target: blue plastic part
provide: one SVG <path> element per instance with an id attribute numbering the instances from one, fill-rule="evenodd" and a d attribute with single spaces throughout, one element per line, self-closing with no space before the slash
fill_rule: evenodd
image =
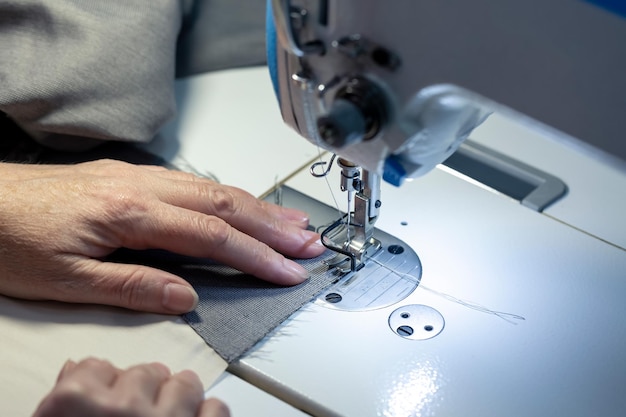
<path id="1" fill-rule="evenodd" d="M 277 39 L 275 23 L 274 21 L 271 0 L 267 0 L 266 5 L 266 50 L 267 62 L 271 79 L 276 97 L 280 104 L 279 86 L 278 81 L 277 54 Z"/>
<path id="2" fill-rule="evenodd" d="M 622 16 L 622 17 L 626 17 L 626 1 L 622 0 L 585 0 L 589 3 L 591 3 L 603 8 L 606 10 Z"/>
<path id="3" fill-rule="evenodd" d="M 401 186 L 406 178 L 406 172 L 400 162 L 394 155 L 388 157 L 385 161 L 383 173 L 383 180 L 397 187 Z"/>

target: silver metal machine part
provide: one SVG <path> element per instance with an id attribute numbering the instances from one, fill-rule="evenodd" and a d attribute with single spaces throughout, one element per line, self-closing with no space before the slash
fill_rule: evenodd
<path id="1" fill-rule="evenodd" d="M 404 338 L 412 340 L 424 340 L 432 338 L 441 333 L 445 325 L 445 321 L 442 315 L 436 310 L 430 306 L 413 304 L 400 307 L 393 311 L 389 318 L 389 326 L 393 332 Z"/>
<path id="2" fill-rule="evenodd" d="M 354 196 L 354 214 L 347 217 L 347 222 L 354 225 L 354 235 L 349 232 L 339 251 L 350 254 L 352 272 L 361 265 L 366 253 L 377 247 L 371 236 L 380 202 L 376 183 L 378 176 L 395 185 L 401 185 L 405 179 L 423 175 L 450 157 L 493 110 L 508 112 L 545 128 L 545 123 L 559 130 L 559 137 L 593 138 L 601 135 L 619 141 L 626 130 L 626 80 L 626 51 L 619 40 L 626 38 L 626 19 L 587 2 L 562 0 L 548 4 L 536 1 L 520 2 L 493 0 L 435 2 L 399 0 L 391 6 L 380 2 L 347 0 L 272 0 L 271 5 L 278 42 L 276 49 L 277 90 L 284 120 L 309 141 L 338 155 L 342 173 L 341 189 L 348 193 L 348 213 Z M 567 189 L 558 185 L 551 188 L 551 195 L 529 205 L 539 211 Z M 581 21 L 594 30 L 580 31 Z M 513 107 L 532 118 L 512 112 Z M 594 64 L 598 58 L 604 65 Z M 362 184 L 372 178 L 372 184 Z"/>
<path id="3" fill-rule="evenodd" d="M 378 229 L 373 232 L 377 244 L 371 254 L 360 264 L 358 270 L 352 272 L 349 267 L 349 259 L 344 256 L 338 255 L 335 259 L 333 264 L 329 264 L 329 270 L 334 270 L 341 278 L 334 284 L 322 292 L 316 299 L 316 303 L 328 308 L 351 311 L 363 311 L 377 309 L 395 304 L 410 295 L 419 285 L 422 273 L 422 267 L 419 257 L 407 244 L 396 238 Z"/>
<path id="4" fill-rule="evenodd" d="M 272 0 L 278 38 L 277 63 L 280 103 L 284 120 L 304 137 L 398 186 L 405 179 L 422 175 L 446 159 L 490 112 L 497 110 L 551 132 L 561 140 L 576 144 L 587 140 L 605 151 L 596 151 L 609 159 L 608 152 L 626 161 L 626 148 L 622 141 L 626 126 L 626 77 L 626 50 L 622 44 L 626 36 L 626 19 L 595 1 L 558 0 L 547 3 L 541 0 L 517 1 L 487 0 L 434 2 L 399 0 L 390 5 L 384 2 L 361 0 Z M 318 122 L 307 124 L 307 118 Z"/>
<path id="5" fill-rule="evenodd" d="M 349 256 L 340 254 L 326 261 L 326 273 L 336 277 L 337 282 L 322 291 L 316 299 L 315 303 L 331 309 L 350 311 L 364 311 L 377 309 L 393 305 L 410 295 L 419 285 L 422 274 L 422 266 L 419 257 L 405 242 L 380 230 L 371 228 L 371 235 L 377 244 L 372 247 L 356 271 L 351 271 Z M 316 229 L 325 229 L 337 218 L 337 210 L 320 202 L 289 187 L 283 187 L 265 198 L 271 202 L 277 192 L 281 193 L 283 206 L 306 209 L 310 217 L 310 225 Z M 331 231 L 329 238 L 337 242 L 345 242 L 348 227 L 343 222 Z"/>
<path id="6" fill-rule="evenodd" d="M 380 241 L 373 237 L 374 226 L 377 219 L 381 204 L 380 197 L 380 176 L 369 172 L 340 157 L 336 163 L 341 170 L 340 179 L 340 190 L 347 193 L 347 206 L 345 220 L 340 219 L 330 224 L 322 231 L 321 240 L 323 245 L 341 255 L 347 256 L 350 261 L 350 271 L 354 272 L 363 267 L 366 259 L 375 255 L 381 246 Z M 329 162 L 322 161 L 314 163 L 309 170 L 312 176 L 318 178 L 327 176 L 337 155 L 333 155 Z M 321 172 L 316 169 L 328 165 Z M 351 208 L 354 200 L 354 212 Z"/>
<path id="7" fill-rule="evenodd" d="M 360 268 L 366 258 L 374 255 L 381 245 L 379 241 L 373 237 L 374 226 L 378 216 L 378 211 L 381 205 L 380 198 L 380 176 L 368 172 L 340 157 L 337 163 L 341 169 L 340 189 L 348 194 L 348 206 L 346 220 L 346 235 L 340 244 L 350 255 L 353 260 L 351 268 L 352 272 Z M 351 203 L 354 198 L 354 211 L 351 213 Z M 333 245 L 328 247 L 333 249 Z"/>

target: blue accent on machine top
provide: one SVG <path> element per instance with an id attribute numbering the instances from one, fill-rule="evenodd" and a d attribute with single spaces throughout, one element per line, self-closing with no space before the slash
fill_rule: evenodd
<path id="1" fill-rule="evenodd" d="M 587 2 L 598 6 L 606 10 L 614 13 L 626 18 L 626 0 L 584 0 Z"/>
<path id="2" fill-rule="evenodd" d="M 277 62 L 277 39 L 276 30 L 271 2 L 271 0 L 267 0 L 266 13 L 266 48 L 267 62 L 270 75 L 276 97 L 280 104 Z"/>
<path id="3" fill-rule="evenodd" d="M 401 186 L 406 178 L 406 171 L 398 159 L 393 154 L 385 160 L 383 172 L 383 180 L 397 187 Z"/>

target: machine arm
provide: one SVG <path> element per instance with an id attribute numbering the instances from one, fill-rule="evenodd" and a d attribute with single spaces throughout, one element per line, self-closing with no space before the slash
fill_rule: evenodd
<path id="1" fill-rule="evenodd" d="M 283 120 L 309 141 L 340 156 L 354 166 L 360 166 L 366 177 L 382 176 L 384 180 L 395 185 L 424 174 L 449 157 L 478 125 L 493 111 L 504 112 L 552 131 L 559 138 L 574 141 L 583 140 L 626 160 L 624 137 L 626 128 L 626 54 L 626 9 L 614 8 L 617 2 L 605 0 L 526 0 L 450 0 L 446 1 L 400 0 L 385 2 L 374 0 L 268 0 L 269 33 L 277 35 L 268 42 L 269 61 Z M 369 208 L 381 200 L 372 200 L 370 191 L 360 193 Z M 365 230 L 357 236 L 368 236 Z"/>

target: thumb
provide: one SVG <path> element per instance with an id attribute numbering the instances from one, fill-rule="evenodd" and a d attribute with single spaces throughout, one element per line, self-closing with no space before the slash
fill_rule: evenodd
<path id="1" fill-rule="evenodd" d="M 77 286 L 63 301 L 109 305 L 122 307 L 134 310 L 165 314 L 182 314 L 193 310 L 198 304 L 198 295 L 190 284 L 176 275 L 154 268 L 139 265 L 104 262 L 94 259 L 86 259 L 82 268 L 77 268 L 77 271 L 82 271 L 82 277 L 78 277 L 78 282 L 84 282 L 88 289 Z"/>

